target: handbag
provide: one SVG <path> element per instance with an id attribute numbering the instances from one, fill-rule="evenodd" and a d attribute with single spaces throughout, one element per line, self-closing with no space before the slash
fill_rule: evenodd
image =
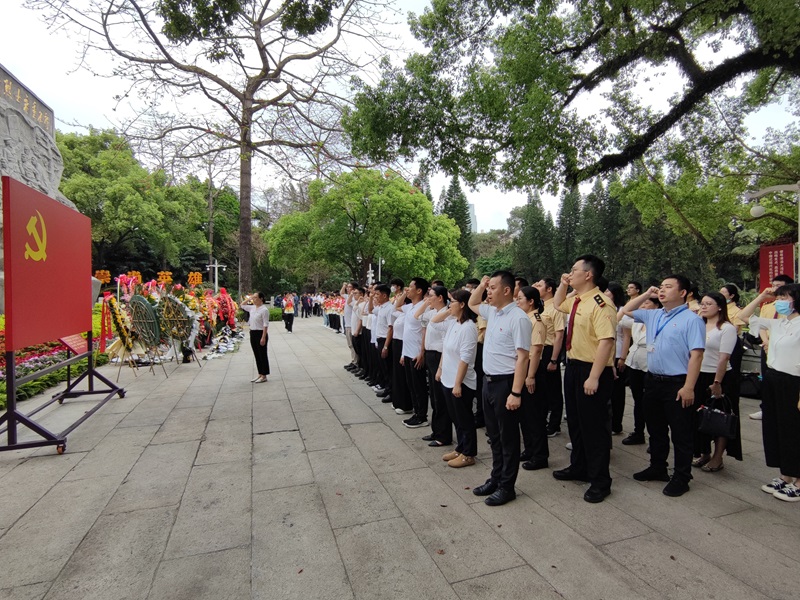
<path id="1" fill-rule="evenodd" d="M 729 399 L 724 395 L 720 397 L 711 397 L 708 405 L 703 405 L 697 410 L 700 414 L 700 422 L 698 427 L 698 431 L 713 438 L 724 437 L 730 439 L 736 439 L 738 432 L 738 416 L 734 413 Z"/>

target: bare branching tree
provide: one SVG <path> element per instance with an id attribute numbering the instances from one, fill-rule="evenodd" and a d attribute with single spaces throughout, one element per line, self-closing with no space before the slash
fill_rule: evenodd
<path id="1" fill-rule="evenodd" d="M 370 66 L 386 48 L 387 40 L 381 33 L 387 0 L 241 0 L 237 3 L 211 3 L 227 7 L 211 27 L 193 12 L 194 0 L 27 0 L 27 6 L 43 13 L 52 26 L 77 33 L 82 45 L 81 66 L 99 75 L 123 78 L 131 86 L 118 100 L 143 107 L 135 119 L 125 125 L 126 136 L 155 144 L 168 138 L 176 154 L 170 159 L 199 160 L 228 153 L 238 163 L 240 203 L 239 256 L 239 290 L 251 289 L 252 250 L 251 194 L 254 164 L 262 162 L 291 179 L 322 175 L 352 161 L 339 127 L 341 110 L 348 102 L 345 90 L 350 76 Z"/>

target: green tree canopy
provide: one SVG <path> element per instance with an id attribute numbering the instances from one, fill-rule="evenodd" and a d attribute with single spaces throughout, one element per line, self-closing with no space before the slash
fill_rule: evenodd
<path id="1" fill-rule="evenodd" d="M 456 224 L 460 231 L 460 235 L 458 245 L 458 250 L 462 256 L 470 259 L 473 254 L 473 237 L 469 207 L 466 196 L 461 187 L 457 176 L 454 176 L 451 181 L 443 200 L 441 213 L 451 218 Z"/>
<path id="2" fill-rule="evenodd" d="M 382 257 L 384 272 L 407 279 L 414 276 L 437 277 L 449 282 L 461 280 L 468 263 L 458 251 L 459 231 L 454 222 L 446 216 L 434 215 L 430 202 L 425 196 L 396 173 L 360 169 L 334 177 L 330 182 L 314 181 L 309 188 L 311 203 L 310 210 L 282 216 L 267 235 L 272 265 L 282 268 L 307 271 L 322 264 L 333 270 L 345 267 L 352 277 L 363 280 L 370 264 L 375 265 Z"/>
<path id="3" fill-rule="evenodd" d="M 646 156 L 660 139 L 715 100 L 733 97 L 742 116 L 782 96 L 796 92 L 800 73 L 800 3 L 768 0 L 687 0 L 664 2 L 637 0 L 432 0 L 431 7 L 409 21 L 414 34 L 427 49 L 408 58 L 401 69 L 385 63 L 380 83 L 359 85 L 354 108 L 344 119 L 356 153 L 383 161 L 422 153 L 448 173 L 458 172 L 467 182 L 498 182 L 507 187 L 572 185 L 624 167 Z M 687 137 L 686 142 L 697 149 L 705 140 Z"/>
<path id="4" fill-rule="evenodd" d="M 198 269 L 204 262 L 203 254 L 208 247 L 204 232 L 208 220 L 204 196 L 189 184 L 169 186 L 162 172 L 150 173 L 137 162 L 127 142 L 111 131 L 93 131 L 86 135 L 57 133 L 56 139 L 65 167 L 60 188 L 63 194 L 77 205 L 78 210 L 92 220 L 93 263 L 96 269 L 107 268 L 114 274 L 132 269 L 151 272 L 166 268 L 188 271 Z"/>

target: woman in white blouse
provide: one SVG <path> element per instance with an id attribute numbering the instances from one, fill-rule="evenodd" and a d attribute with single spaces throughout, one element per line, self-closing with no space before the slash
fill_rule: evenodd
<path id="1" fill-rule="evenodd" d="M 241 305 L 242 309 L 249 313 L 250 341 L 255 358 L 258 375 L 251 383 L 262 383 L 267 381 L 267 377 L 270 373 L 267 349 L 269 320 L 269 309 L 265 303 L 266 297 L 261 291 L 248 296 Z"/>
<path id="2" fill-rule="evenodd" d="M 434 285 L 430 289 L 420 306 L 414 314 L 414 318 L 421 320 L 423 327 L 423 341 L 425 353 L 425 362 L 428 373 L 429 389 L 429 396 L 432 414 L 431 419 L 431 433 L 420 439 L 429 442 L 430 447 L 439 447 L 453 444 L 453 424 L 450 417 L 442 387 L 435 378 L 443 349 L 443 338 L 450 324 L 446 322 L 449 315 L 447 304 L 448 292 L 444 286 Z M 444 315 L 444 321 L 431 321 L 438 314 Z"/>
<path id="3" fill-rule="evenodd" d="M 708 403 L 711 397 L 727 396 L 734 414 L 739 415 L 738 394 L 734 393 L 736 373 L 733 373 L 730 360 L 738 340 L 737 329 L 729 320 L 726 299 L 720 293 L 710 292 L 701 297 L 699 314 L 706 323 L 706 344 L 700 371 L 695 387 L 695 404 L 697 408 Z M 711 438 L 699 432 L 695 426 L 693 466 L 699 467 L 706 472 L 716 472 L 724 469 L 723 452 L 727 451 L 729 456 L 742 460 L 741 440 L 738 430 L 736 437 L 731 439 L 722 437 L 714 439 L 714 451 L 711 455 Z M 698 418 L 695 425 L 699 425 Z"/>
<path id="4" fill-rule="evenodd" d="M 762 490 L 781 500 L 792 502 L 800 501 L 800 425 L 800 320 L 797 315 L 800 304 L 800 284 L 787 284 L 776 289 L 768 288 L 739 313 L 739 317 L 750 325 L 750 332 L 756 336 L 762 328 L 768 330 L 770 343 L 767 358 L 768 369 L 764 375 L 762 390 L 763 411 L 762 428 L 765 457 L 767 466 L 779 468 L 780 476 L 762 486 Z M 777 298 L 775 304 L 777 314 L 785 316 L 785 319 L 768 319 L 751 316 L 759 304 L 773 299 Z"/>
<path id="5" fill-rule="evenodd" d="M 477 348 L 478 332 L 475 324 L 476 316 L 468 306 L 470 292 L 463 290 L 453 290 L 450 295 L 450 304 L 447 312 L 438 314 L 431 319 L 432 323 L 447 321 L 450 325 L 444 337 L 442 356 L 434 379 L 441 384 L 450 417 L 455 425 L 457 442 L 455 450 L 444 455 L 443 458 L 450 467 L 458 468 L 474 465 L 477 452 L 477 438 L 475 422 L 472 411 L 477 381 L 474 365 Z"/>

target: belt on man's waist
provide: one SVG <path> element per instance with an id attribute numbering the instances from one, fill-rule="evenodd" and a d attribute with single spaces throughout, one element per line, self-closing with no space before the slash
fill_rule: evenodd
<path id="1" fill-rule="evenodd" d="M 677 375 L 661 375 L 648 372 L 647 375 L 651 378 L 658 381 L 671 381 L 685 379 L 686 375 L 685 374 Z"/>
<path id="2" fill-rule="evenodd" d="M 484 374 L 484 378 L 490 383 L 508 380 L 514 378 L 514 374 L 496 375 L 492 375 Z"/>

